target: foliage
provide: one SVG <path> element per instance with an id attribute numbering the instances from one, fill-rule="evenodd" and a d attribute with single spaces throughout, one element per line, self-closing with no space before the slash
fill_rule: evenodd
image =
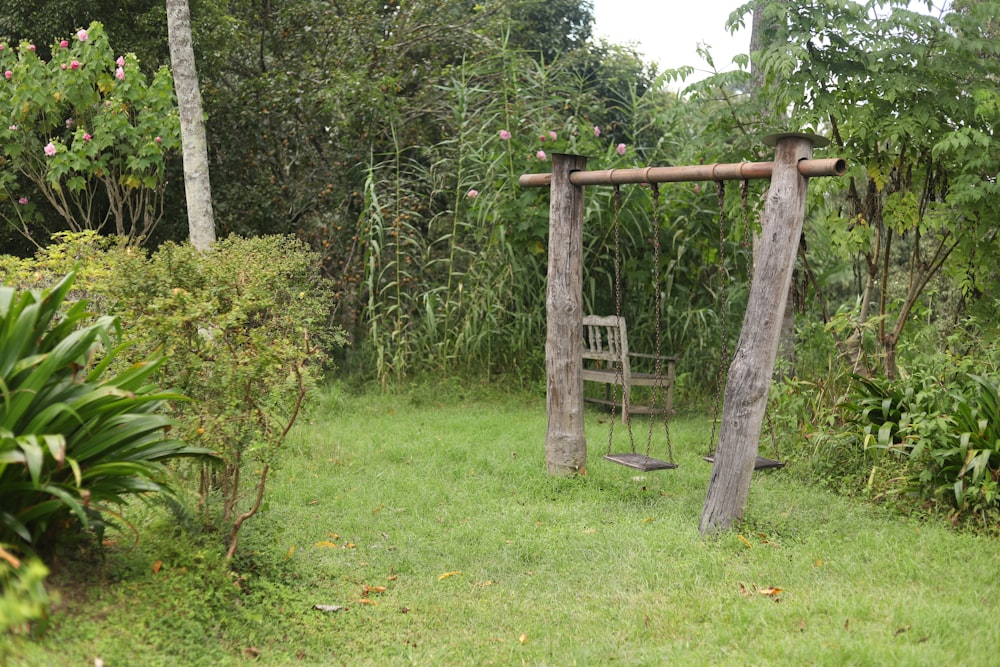
<path id="1" fill-rule="evenodd" d="M 896 492 L 911 493 L 918 501 L 944 505 L 954 521 L 964 518 L 977 519 L 985 530 L 995 526 L 1000 512 L 1000 409 L 996 383 L 990 379 L 974 375 L 965 375 L 947 382 L 933 376 L 918 376 L 892 381 L 856 377 L 857 385 L 854 395 L 843 407 L 850 420 L 845 438 L 862 452 L 870 466 L 869 487 L 875 483 L 883 469 L 900 472 L 900 477 L 890 481 Z"/>
<path id="2" fill-rule="evenodd" d="M 290 427 L 305 408 L 307 396 L 323 373 L 330 353 L 345 342 L 343 331 L 330 325 L 331 292 L 317 271 L 315 258 L 302 244 L 287 237 L 227 238 L 202 255 L 189 246 L 165 245 L 152 255 L 90 234 L 66 234 L 31 260 L 8 260 L 8 280 L 44 283 L 69 262 L 80 262 L 81 290 L 95 304 L 120 314 L 123 330 L 133 344 L 121 353 L 125 365 L 152 353 L 162 356 L 156 367 L 157 377 L 191 399 L 173 406 L 174 429 L 186 440 L 217 452 L 218 463 L 205 464 L 196 479 L 187 479 L 191 493 L 200 492 L 204 521 L 211 526 L 229 530 L 228 545 L 235 550 L 237 529 L 262 503 L 268 473 Z M 255 479 L 249 499 L 245 488 L 247 479 Z"/>
<path id="3" fill-rule="evenodd" d="M 169 490 L 163 462 L 178 456 L 203 456 L 208 450 L 188 446 L 179 440 L 163 438 L 172 421 L 158 413 L 166 402 L 181 396 L 163 391 L 149 381 L 164 360 L 156 359 L 135 363 L 114 374 L 108 371 L 121 349 L 112 346 L 118 323 L 108 315 L 86 325 L 86 304 L 78 301 L 59 315 L 75 275 L 70 274 L 49 291 L 20 293 L 9 287 L 0 288 L 0 383 L 3 394 L 0 421 L 0 537 L 6 542 L 17 539 L 36 545 L 52 537 L 71 515 L 84 527 L 104 528 L 105 517 L 129 495 Z"/>
<path id="4" fill-rule="evenodd" d="M 163 217 L 163 197 L 167 158 L 180 147 L 178 119 L 174 101 L 172 77 L 164 66 L 148 80 L 133 53 L 116 57 L 100 23 L 96 23 L 53 45 L 51 60 L 41 60 L 34 44 L 24 41 L 16 48 L 0 42 L 0 70 L 5 78 L 0 83 L 0 106 L 10 111 L 0 125 L 0 213 L 5 221 L 39 246 L 52 230 L 53 222 L 48 214 L 54 212 L 64 227 L 73 230 L 109 228 L 137 245 L 149 236 Z"/>
<path id="5" fill-rule="evenodd" d="M 201 472 L 200 488 L 206 521 L 227 527 L 230 556 L 235 551 L 239 526 L 260 508 L 268 475 L 288 432 L 303 409 L 305 399 L 321 376 L 328 352 L 346 342 L 342 332 L 329 324 L 330 291 L 317 272 L 315 259 L 302 244 L 287 237 L 260 237 L 252 240 L 229 237 L 202 255 L 189 245 L 165 244 L 147 260 L 138 252 L 109 282 L 137 340 L 137 350 L 159 350 L 166 358 L 161 373 L 193 400 L 177 407 L 176 416 L 182 423 L 184 437 L 212 448 L 220 456 L 221 466 L 206 465 Z M 247 505 L 246 479 L 255 479 Z M 217 503 L 221 506 L 213 516 L 211 508 Z"/>
<path id="6" fill-rule="evenodd" d="M 20 560 L 0 545 L 0 658 L 4 657 L 3 636 L 10 634 L 24 634 L 33 628 L 39 632 L 43 630 L 48 618 L 51 598 L 43 585 L 49 571 L 38 558 Z"/>
<path id="7" fill-rule="evenodd" d="M 788 109 L 790 126 L 829 133 L 839 154 L 850 166 L 848 177 L 826 192 L 827 202 L 835 202 L 823 224 L 829 227 L 837 254 L 855 260 L 861 279 L 855 334 L 846 340 L 847 353 L 856 357 L 865 323 L 874 321 L 881 367 L 890 379 L 898 372 L 897 344 L 935 275 L 948 274 L 970 297 L 996 276 L 993 268 L 976 260 L 989 255 L 997 237 L 995 224 L 1000 191 L 996 178 L 1000 149 L 993 129 L 1000 118 L 995 80 L 1000 73 L 1000 43 L 993 18 L 1000 12 L 1000 5 L 992 0 L 956 3 L 956 10 L 935 17 L 908 10 L 903 0 L 870 0 L 864 3 L 835 0 L 813 0 L 801 3 L 767 2 L 762 7 L 771 36 L 760 52 L 752 54 L 761 69 L 767 102 L 773 109 Z M 750 3 L 733 14 L 739 18 L 759 3 Z"/>

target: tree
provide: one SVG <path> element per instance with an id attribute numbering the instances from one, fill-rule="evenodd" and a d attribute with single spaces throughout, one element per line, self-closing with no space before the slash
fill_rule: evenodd
<path id="1" fill-rule="evenodd" d="M 148 79 L 132 53 L 116 57 L 100 23 L 94 22 L 68 39 L 57 40 L 47 51 L 53 55 L 47 61 L 39 56 L 36 44 L 24 40 L 16 47 L 0 42 L 0 107 L 11 110 L 0 131 L 0 217 L 37 246 L 46 241 L 49 234 L 60 229 L 110 231 L 136 245 L 147 239 L 164 216 L 164 195 L 167 161 L 180 144 L 179 129 L 169 69 L 162 68 Z"/>
<path id="2" fill-rule="evenodd" d="M 936 18 L 907 10 L 904 0 L 870 0 L 864 4 L 837 0 L 813 0 L 793 6 L 771 2 L 763 15 L 777 26 L 776 39 L 762 51 L 760 60 L 768 96 L 776 108 L 789 109 L 793 122 L 803 127 L 825 128 L 852 168 L 844 186 L 832 194 L 840 204 L 827 221 L 841 252 L 858 257 L 863 278 L 858 308 L 852 315 L 852 359 L 865 370 L 874 370 L 861 354 L 861 335 L 870 331 L 877 342 L 882 370 L 890 379 L 897 374 L 897 348 L 906 326 L 931 279 L 945 271 L 955 257 L 962 257 L 962 289 L 969 289 L 987 267 L 971 259 L 985 256 L 997 238 L 996 218 L 1000 208 L 1000 190 L 995 177 L 1000 168 L 1000 141 L 995 130 L 999 121 L 1000 43 L 993 28 L 1000 4 L 994 0 L 964 3 L 960 10 Z"/>
<path id="3" fill-rule="evenodd" d="M 202 251 L 207 250 L 216 239 L 203 109 L 192 45 L 190 13 L 187 0 L 166 0 L 169 44 L 179 110 L 184 172 L 190 239 L 195 248 Z"/>

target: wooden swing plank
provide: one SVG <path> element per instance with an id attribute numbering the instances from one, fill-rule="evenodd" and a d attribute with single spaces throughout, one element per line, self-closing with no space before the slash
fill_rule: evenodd
<path id="1" fill-rule="evenodd" d="M 786 465 L 785 462 L 767 458 L 765 457 L 757 456 L 756 459 L 754 469 L 756 470 L 771 469 L 777 469 L 782 468 Z M 714 455 L 710 455 L 702 458 L 707 462 L 714 463 Z"/>
<path id="2" fill-rule="evenodd" d="M 678 467 L 676 464 L 635 453 L 622 453 L 618 454 L 607 454 L 603 458 L 612 462 L 646 472 L 659 470 L 674 469 Z"/>

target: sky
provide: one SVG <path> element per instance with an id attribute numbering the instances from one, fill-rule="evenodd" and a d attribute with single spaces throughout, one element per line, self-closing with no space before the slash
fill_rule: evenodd
<path id="1" fill-rule="evenodd" d="M 735 55 L 749 52 L 750 25 L 733 35 L 724 28 L 731 12 L 744 4 L 746 0 L 593 0 L 595 17 L 595 34 L 611 42 L 622 44 L 633 43 L 646 60 L 658 62 L 661 70 L 689 65 L 697 68 L 693 78 L 702 78 L 708 74 L 707 66 L 697 55 L 696 49 L 699 42 L 710 44 L 715 66 L 721 70 L 730 69 L 732 59 Z"/>
<path id="2" fill-rule="evenodd" d="M 695 51 L 699 42 L 710 45 L 715 66 L 721 71 L 735 68 L 731 61 L 735 55 L 749 52 L 750 28 L 750 15 L 745 18 L 746 27 L 731 35 L 725 28 L 727 19 L 733 11 L 745 4 L 747 0 L 593 0 L 595 19 L 594 35 L 619 44 L 633 43 L 646 60 L 658 62 L 661 70 L 690 65 L 696 70 L 687 83 L 703 78 L 709 74 L 707 66 Z M 912 0 L 911 9 L 927 12 L 926 0 Z M 934 4 L 939 6 L 943 0 L 938 0 Z"/>

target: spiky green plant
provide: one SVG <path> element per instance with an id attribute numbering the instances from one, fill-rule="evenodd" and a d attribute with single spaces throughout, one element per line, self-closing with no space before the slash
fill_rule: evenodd
<path id="1" fill-rule="evenodd" d="M 92 319 L 83 300 L 62 308 L 76 276 L 72 272 L 48 291 L 20 291 L 0 286 L 0 535 L 0 542 L 19 542 L 37 545 L 73 516 L 82 528 L 102 528 L 104 515 L 131 494 L 169 490 L 164 461 L 177 456 L 208 456 L 209 451 L 166 437 L 172 421 L 158 412 L 165 402 L 182 398 L 177 394 L 163 391 L 148 380 L 163 360 L 139 362 L 112 376 L 107 370 L 122 347 L 113 345 L 119 331 L 118 320 L 109 316 Z"/>

